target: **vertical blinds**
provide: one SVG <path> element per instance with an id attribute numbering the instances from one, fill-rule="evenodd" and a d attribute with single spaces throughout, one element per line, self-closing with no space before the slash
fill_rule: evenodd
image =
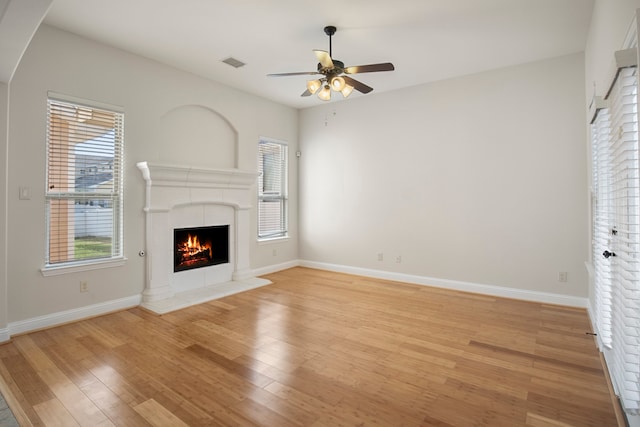
<path id="1" fill-rule="evenodd" d="M 258 238 L 273 238 L 287 235 L 287 157 L 287 145 L 279 142 L 261 140 L 259 144 L 258 173 Z"/>
<path id="2" fill-rule="evenodd" d="M 612 229 L 612 247 L 616 256 L 612 258 L 613 282 L 612 297 L 612 329 L 613 375 L 624 407 L 633 414 L 638 412 L 640 400 L 640 343 L 639 338 L 640 320 L 640 267 L 639 259 L 640 253 L 639 171 L 638 152 L 637 67 L 629 67 L 621 70 L 610 94 L 611 106 L 611 127 L 610 150 L 612 175 L 610 183 L 614 216 L 614 223 Z"/>
<path id="3" fill-rule="evenodd" d="M 122 112 L 110 111 L 49 98 L 48 104 L 46 198 L 47 233 L 48 241 L 46 259 L 46 265 L 57 265 L 71 262 L 118 257 L 122 256 L 123 162 L 123 116 Z"/>

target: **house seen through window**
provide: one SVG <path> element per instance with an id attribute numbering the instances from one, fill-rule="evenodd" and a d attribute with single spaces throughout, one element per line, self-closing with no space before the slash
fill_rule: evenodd
<path id="1" fill-rule="evenodd" d="M 48 104 L 46 198 L 47 240 L 46 265 L 52 266 L 122 257 L 123 253 L 122 237 L 123 181 L 123 112 L 50 98 Z"/>

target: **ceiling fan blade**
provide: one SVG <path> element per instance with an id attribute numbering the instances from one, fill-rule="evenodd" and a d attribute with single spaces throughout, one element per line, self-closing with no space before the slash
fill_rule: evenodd
<path id="1" fill-rule="evenodd" d="M 356 66 L 351 66 L 344 69 L 344 72 L 348 74 L 365 73 L 369 72 L 392 71 L 395 69 L 392 63 L 387 62 L 387 63 L 372 64 Z"/>
<path id="2" fill-rule="evenodd" d="M 311 95 L 311 93 L 308 89 L 304 91 L 301 95 L 301 97 L 306 97 Z"/>
<path id="3" fill-rule="evenodd" d="M 323 50 L 313 50 L 318 60 L 322 66 L 323 68 L 327 68 L 330 69 L 334 68 L 334 64 L 331 57 L 329 53 Z"/>
<path id="4" fill-rule="evenodd" d="M 365 94 L 370 92 L 374 89 L 373 88 L 348 76 L 342 76 L 347 84 L 351 86 L 360 92 Z"/>
<path id="5" fill-rule="evenodd" d="M 313 75 L 320 74 L 317 72 L 291 72 L 287 73 L 281 73 L 267 74 L 268 77 L 280 77 L 287 76 L 306 75 Z"/>

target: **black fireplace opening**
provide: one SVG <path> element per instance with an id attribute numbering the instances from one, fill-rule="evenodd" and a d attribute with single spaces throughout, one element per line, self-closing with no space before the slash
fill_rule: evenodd
<path id="1" fill-rule="evenodd" d="M 229 262 L 229 225 L 219 225 L 217 226 L 211 226 L 174 229 L 174 272 L 222 264 Z"/>

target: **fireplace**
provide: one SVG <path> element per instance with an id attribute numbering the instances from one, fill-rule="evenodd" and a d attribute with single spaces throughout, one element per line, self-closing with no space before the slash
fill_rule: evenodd
<path id="1" fill-rule="evenodd" d="M 250 265 L 250 247 L 252 240 L 250 212 L 255 196 L 251 191 L 258 174 L 254 171 L 245 171 L 238 169 L 206 169 L 187 166 L 153 164 L 148 162 L 138 162 L 138 166 L 146 183 L 145 206 L 145 233 L 146 281 L 141 302 L 142 306 L 159 314 L 270 283 L 267 279 L 254 278 Z M 223 246 L 227 252 L 226 256 L 218 255 L 214 242 L 219 241 L 218 237 L 197 237 L 200 243 L 212 242 L 211 259 L 222 263 L 208 267 L 177 271 L 173 268 L 176 251 L 174 230 L 184 228 L 199 229 L 212 225 L 224 225 L 222 233 L 228 241 Z"/>
<path id="2" fill-rule="evenodd" d="M 176 272 L 222 264 L 229 263 L 229 225 L 221 225 L 217 226 L 212 226 L 174 229 L 174 272 Z"/>

